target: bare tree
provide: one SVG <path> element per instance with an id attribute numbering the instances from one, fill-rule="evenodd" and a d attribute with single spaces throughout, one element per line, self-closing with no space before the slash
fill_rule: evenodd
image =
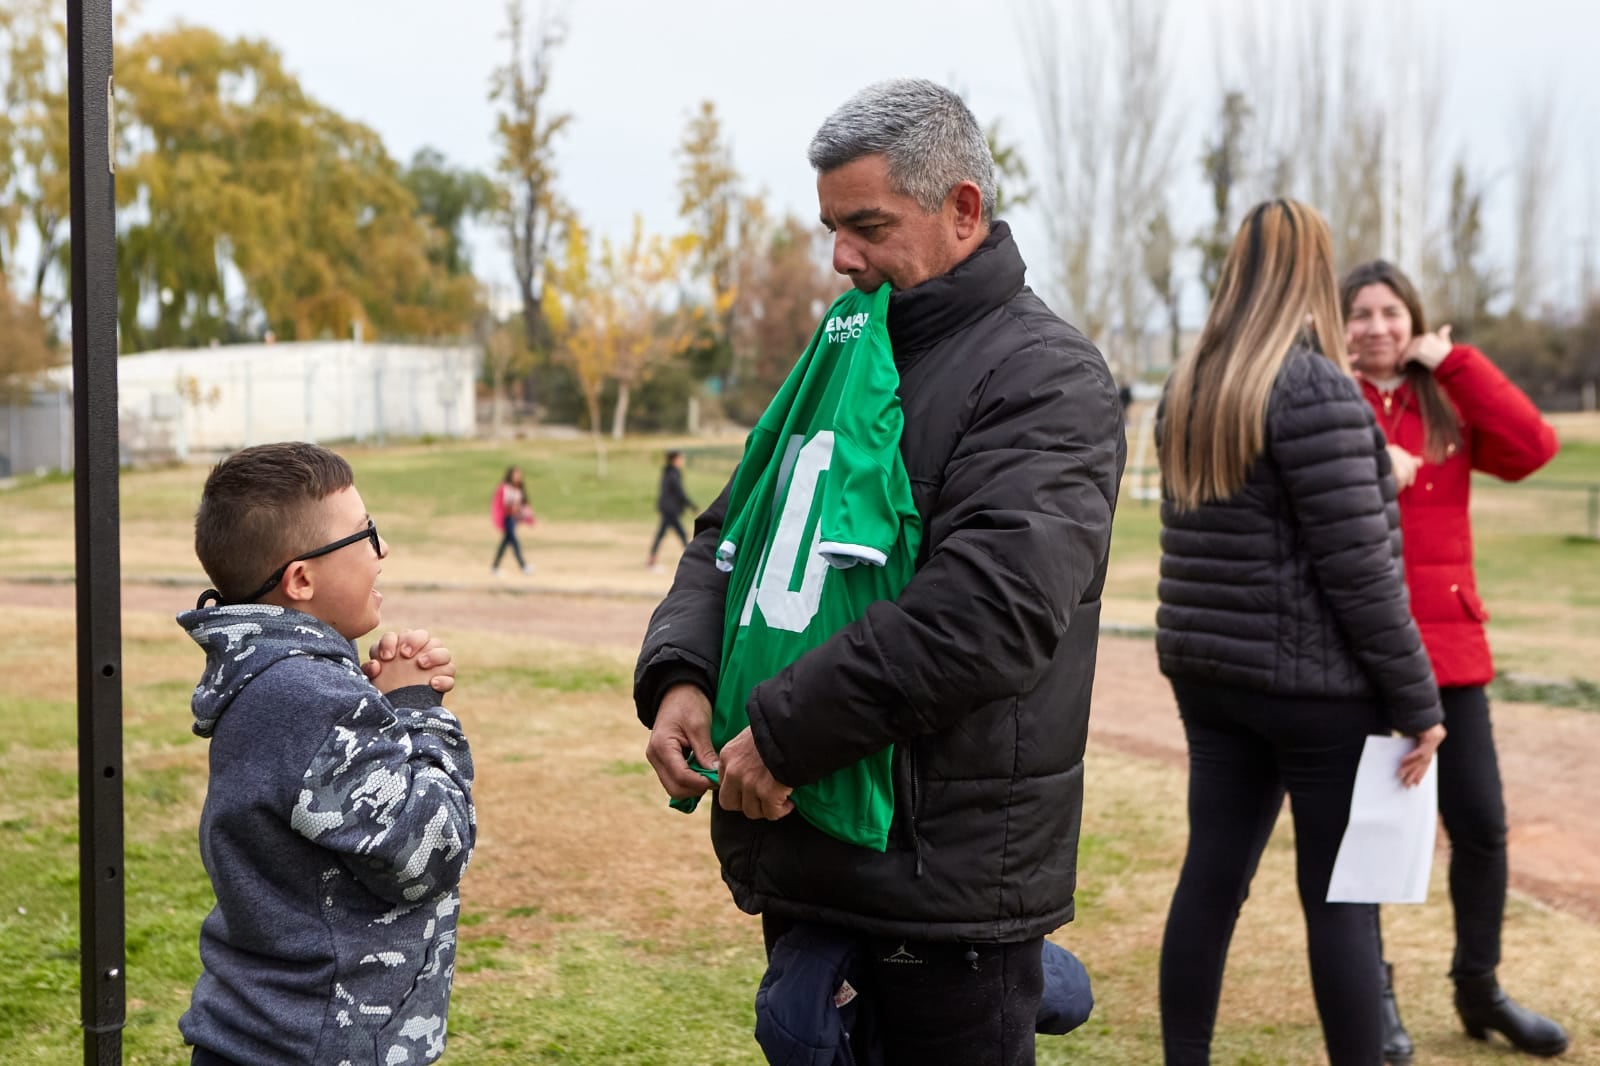
<path id="1" fill-rule="evenodd" d="M 1169 127 L 1169 94 L 1172 64 L 1166 53 L 1168 8 L 1165 0 L 1115 0 L 1112 10 L 1113 80 L 1119 99 L 1112 128 L 1111 225 L 1108 248 L 1112 273 L 1116 280 L 1116 309 L 1118 320 L 1114 360 L 1127 374 L 1141 371 L 1142 338 L 1154 301 L 1141 267 L 1147 230 L 1164 209 L 1164 195 L 1172 177 L 1175 139 Z"/>
<path id="2" fill-rule="evenodd" d="M 1272 197 L 1290 194 L 1299 175 L 1297 101 L 1294 91 L 1295 69 L 1289 43 L 1292 39 L 1292 26 L 1286 21 L 1292 13 L 1292 6 L 1265 0 L 1252 0 L 1229 33 L 1215 36 L 1218 85 L 1251 85 L 1249 104 L 1251 135 L 1241 139 L 1240 152 L 1242 163 L 1239 186 L 1241 204 L 1250 204 Z M 1229 229 L 1236 220 L 1227 219 Z M 1228 48 L 1238 49 L 1235 56 Z"/>
<path id="3" fill-rule="evenodd" d="M 1021 12 L 1019 27 L 1030 92 L 1043 143 L 1044 164 L 1039 170 L 1037 190 L 1064 312 L 1092 339 L 1102 340 L 1109 318 L 1109 288 L 1097 268 L 1097 221 L 1101 205 L 1102 157 L 1108 146 L 1105 116 L 1104 54 L 1097 36 L 1093 9 L 1078 11 L 1072 35 L 1063 35 L 1054 7 L 1046 0 L 1036 0 Z"/>
<path id="4" fill-rule="evenodd" d="M 1546 288 L 1549 209 L 1557 173 L 1555 94 L 1547 90 L 1542 96 L 1528 98 L 1524 103 L 1522 118 L 1514 134 L 1513 196 L 1514 200 L 1514 251 L 1511 284 L 1512 309 L 1531 316 L 1537 313 Z"/>
<path id="5" fill-rule="evenodd" d="M 1167 0 L 1102 0 L 1075 11 L 1072 32 L 1064 36 L 1053 9 L 1040 2 L 1026 9 L 1020 24 L 1031 92 L 1044 146 L 1044 164 L 1039 170 L 1038 191 L 1068 314 L 1106 350 L 1111 361 L 1123 374 L 1132 370 L 1153 302 L 1141 266 L 1145 230 L 1159 211 L 1172 170 L 1174 139 L 1169 116 L 1170 61 L 1167 56 Z"/>
<path id="6" fill-rule="evenodd" d="M 493 71 L 490 97 L 502 105 L 495 127 L 500 150 L 497 173 L 501 216 L 507 235 L 521 301 L 527 349 L 534 352 L 546 351 L 548 339 L 543 312 L 544 269 L 564 212 L 555 188 L 554 140 L 572 120 L 570 113 L 552 112 L 546 99 L 551 81 L 554 54 L 565 38 L 565 23 L 541 9 L 528 32 L 522 0 L 507 0 L 507 28 L 503 35 L 511 43 L 507 64 Z"/>

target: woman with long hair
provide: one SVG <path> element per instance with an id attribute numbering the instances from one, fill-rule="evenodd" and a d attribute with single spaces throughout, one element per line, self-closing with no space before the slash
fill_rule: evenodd
<path id="1" fill-rule="evenodd" d="M 1317 213 L 1296 201 L 1276 200 L 1253 208 L 1232 243 L 1199 344 L 1179 361 L 1168 383 L 1156 429 L 1163 488 L 1157 648 L 1161 667 L 1173 687 L 1189 745 L 1189 840 L 1162 947 L 1159 989 L 1167 1064 L 1207 1063 L 1228 947 L 1238 914 L 1287 791 L 1295 825 L 1297 880 L 1306 925 L 1313 991 L 1332 1066 L 1374 1066 L 1382 1056 L 1376 907 L 1326 902 L 1333 863 L 1347 823 L 1356 770 L 1367 735 L 1397 731 L 1418 739 L 1398 771 L 1407 786 L 1420 782 L 1444 733 L 1438 694 L 1400 579 L 1397 494 L 1381 432 L 1348 371 L 1328 227 Z"/>
<path id="2" fill-rule="evenodd" d="M 1392 264 L 1377 260 L 1354 268 L 1340 285 L 1347 340 L 1363 393 L 1384 432 L 1396 474 L 1410 602 L 1437 680 L 1449 738 L 1438 751 L 1439 810 L 1451 845 L 1449 884 L 1457 934 L 1452 968 L 1456 1008 L 1469 1035 L 1483 1040 L 1495 1030 L 1521 1051 L 1546 1056 L 1561 1054 L 1568 1042 L 1559 1024 L 1519 1006 L 1500 989 L 1497 978 L 1507 881 L 1506 814 L 1485 688 L 1495 672 L 1483 625 L 1488 616 L 1476 591 L 1469 510 L 1471 473 L 1476 469 L 1506 480 L 1521 480 L 1547 463 L 1559 449 L 1556 435 L 1529 399 L 1476 348 L 1451 342 L 1449 325 L 1428 333 L 1421 303 L 1410 279 Z M 1410 1063 L 1413 1050 L 1393 997 L 1392 970 L 1384 963 L 1385 1059 L 1392 1064 Z"/>
<path id="3" fill-rule="evenodd" d="M 501 560 L 508 548 L 512 551 L 518 566 L 524 574 L 531 573 L 531 566 L 525 561 L 517 535 L 517 526 L 522 523 L 531 524 L 534 520 L 533 512 L 528 503 L 521 468 L 514 465 L 508 467 L 492 498 L 491 519 L 502 534 L 491 568 L 491 573 L 498 576 Z"/>

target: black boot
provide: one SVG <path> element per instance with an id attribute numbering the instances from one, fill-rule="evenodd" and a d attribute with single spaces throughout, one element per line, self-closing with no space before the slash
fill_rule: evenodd
<path id="1" fill-rule="evenodd" d="M 1516 1049 L 1538 1056 L 1549 1057 L 1560 1055 L 1568 1046 L 1567 1034 L 1558 1023 L 1520 1006 L 1507 996 L 1492 973 L 1483 977 L 1455 977 L 1455 1005 L 1468 1035 L 1478 1040 L 1486 1040 L 1490 1031 L 1500 1032 Z"/>
<path id="2" fill-rule="evenodd" d="M 1401 1020 L 1393 987 L 1391 965 L 1385 962 L 1382 966 L 1382 993 L 1381 1000 L 1383 1044 L 1383 1060 L 1389 1066 L 1410 1066 L 1413 1060 L 1414 1049 L 1412 1041 Z"/>

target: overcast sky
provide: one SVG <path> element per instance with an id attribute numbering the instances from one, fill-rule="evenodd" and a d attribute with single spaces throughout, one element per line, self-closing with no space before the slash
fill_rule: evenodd
<path id="1" fill-rule="evenodd" d="M 636 210 L 655 231 L 677 228 L 674 151 L 688 116 L 702 98 L 715 100 L 733 144 L 736 166 L 780 208 L 815 217 L 814 181 L 803 152 L 818 123 L 857 88 L 886 76 L 926 76 L 961 89 L 982 122 L 998 116 L 1029 157 L 1037 158 L 1037 140 L 1013 3 L 942 0 L 820 0 L 756 3 L 745 0 L 571 0 L 563 6 L 571 33 L 556 57 L 551 102 L 576 116 L 559 149 L 560 189 L 593 228 L 621 236 Z M 137 27 L 154 29 L 179 20 L 273 41 L 309 93 L 338 111 L 375 127 L 399 160 L 425 145 L 438 148 L 457 164 L 489 170 L 495 157 L 487 76 L 504 55 L 504 0 L 144 0 Z M 1465 145 L 1492 189 L 1496 249 L 1506 258 L 1514 126 L 1531 96 L 1552 91 L 1557 99 L 1562 170 L 1549 267 L 1557 286 L 1572 288 L 1583 234 L 1592 230 L 1600 168 L 1600 5 L 1570 0 L 1413 0 L 1427 37 L 1441 41 L 1451 57 L 1442 149 L 1451 157 Z M 1179 210 L 1190 227 L 1204 221 L 1205 205 L 1194 159 L 1215 118 L 1219 78 L 1210 40 L 1229 33 L 1256 4 L 1249 0 L 1175 0 L 1170 48 L 1179 114 Z M 1375 67 L 1387 62 L 1405 29 L 1368 13 L 1367 38 Z M 480 234 L 473 243 L 480 276 L 509 278 L 506 251 L 494 235 Z M 1043 263 L 1043 237 L 1025 210 L 1013 216 L 1024 255 Z M 1338 0 L 1342 11 L 1395 11 L 1405 1 Z M 1069 26 L 1091 0 L 1055 0 L 1063 24 Z"/>

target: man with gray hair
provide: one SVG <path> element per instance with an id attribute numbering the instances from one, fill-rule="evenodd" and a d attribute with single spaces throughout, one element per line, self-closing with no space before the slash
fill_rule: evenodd
<path id="1" fill-rule="evenodd" d="M 646 755 L 671 797 L 696 797 L 712 786 L 689 762 L 720 771 L 711 835 L 725 879 L 739 908 L 762 915 L 769 953 L 789 929 L 833 930 L 859 945 L 856 977 L 889 1063 L 976 1066 L 1033 1063 L 1042 937 L 1071 919 L 1082 799 L 1083 757 L 1113 510 L 1126 452 L 1118 390 L 1099 351 L 1025 287 L 1023 262 L 1006 222 L 994 220 L 994 167 L 983 132 L 958 95 L 926 80 L 896 80 L 863 89 L 826 120 L 810 145 L 823 225 L 833 234 L 833 267 L 867 293 L 889 284 L 888 319 L 905 425 L 899 442 L 923 535 L 915 572 L 896 600 L 883 600 L 753 691 L 747 703 L 750 726 L 716 751 L 710 738 L 729 580 L 714 560 L 728 506 L 728 490 L 699 519 L 671 591 L 653 616 L 635 674 L 639 717 L 652 731 Z M 791 813 L 789 792 L 893 745 L 894 814 L 885 852 L 843 842 Z"/>

